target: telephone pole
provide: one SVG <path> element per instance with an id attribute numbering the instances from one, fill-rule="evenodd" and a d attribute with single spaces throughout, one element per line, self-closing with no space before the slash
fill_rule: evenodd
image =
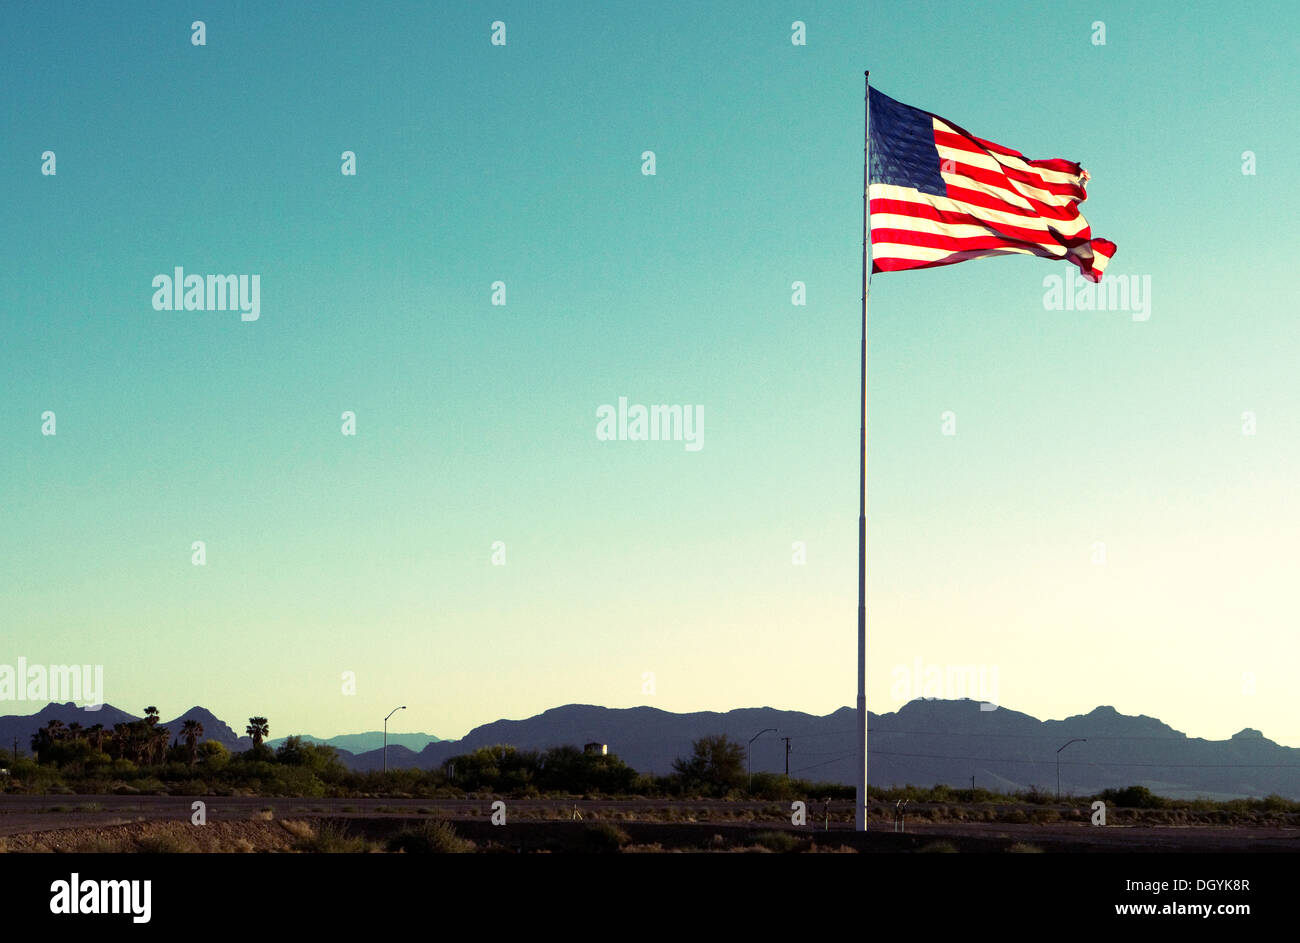
<path id="1" fill-rule="evenodd" d="M 785 775 L 788 779 L 789 773 L 789 757 L 791 748 L 790 743 L 791 737 L 787 736 L 778 739 L 784 739 L 786 745 L 785 756 Z"/>

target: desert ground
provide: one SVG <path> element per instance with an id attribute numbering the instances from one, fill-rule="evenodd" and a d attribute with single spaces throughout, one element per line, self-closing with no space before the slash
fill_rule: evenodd
<path id="1" fill-rule="evenodd" d="M 492 823 L 494 798 L 463 799 L 202 797 L 61 795 L 0 797 L 0 847 L 7 852 L 145 852 L 356 851 L 381 850 L 393 836 L 428 822 L 445 821 L 478 852 L 659 851 L 1022 852 L 1300 852 L 1300 824 L 1285 816 L 1267 823 L 1215 822 L 1213 813 L 1180 817 L 1113 809 L 1104 828 L 1090 825 L 1085 809 L 1068 806 L 922 804 L 909 808 L 902 833 L 895 830 L 894 807 L 873 802 L 867 834 L 853 831 L 851 802 L 808 802 L 806 824 L 792 825 L 790 803 L 761 801 L 630 799 L 505 799 L 505 824 Z M 192 825 L 194 801 L 205 803 L 206 825 Z"/>

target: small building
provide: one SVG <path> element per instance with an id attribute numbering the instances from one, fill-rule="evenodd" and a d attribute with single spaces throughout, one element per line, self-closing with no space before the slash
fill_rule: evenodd
<path id="1" fill-rule="evenodd" d="M 599 755 L 603 756 L 608 754 L 608 748 L 607 744 L 596 742 L 589 742 L 584 745 L 584 753 L 591 755 Z"/>

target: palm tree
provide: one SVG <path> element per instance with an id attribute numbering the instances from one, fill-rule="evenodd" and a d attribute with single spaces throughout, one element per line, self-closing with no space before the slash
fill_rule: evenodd
<path id="1" fill-rule="evenodd" d="M 253 739 L 254 749 L 259 748 L 262 744 L 263 738 L 269 734 L 269 724 L 267 718 L 258 716 L 260 717 L 250 717 L 248 726 L 246 728 L 246 734 Z"/>
<path id="2" fill-rule="evenodd" d="M 109 754 L 115 758 L 126 758 L 129 749 L 130 731 L 129 725 L 124 722 L 115 723 L 109 739 Z"/>
<path id="3" fill-rule="evenodd" d="M 81 739 L 83 731 L 82 725 L 76 722 L 72 722 L 67 727 L 67 734 L 69 739 L 73 741 Z"/>
<path id="4" fill-rule="evenodd" d="M 120 756 L 130 759 L 138 765 L 144 762 L 146 752 L 149 748 L 150 744 L 148 733 L 148 725 L 142 720 L 114 724 L 114 737 L 117 747 L 117 751 Z"/>
<path id="5" fill-rule="evenodd" d="M 159 720 L 159 713 L 156 706 L 149 706 L 145 708 L 145 721 L 151 726 L 156 725 Z"/>
<path id="6" fill-rule="evenodd" d="M 94 750 L 101 751 L 103 747 L 106 734 L 103 724 L 98 723 L 89 728 L 87 733 L 87 737 Z"/>
<path id="7" fill-rule="evenodd" d="M 66 732 L 66 728 L 62 721 L 56 719 L 52 719 L 47 723 L 46 728 L 50 741 L 56 741 L 64 739 Z"/>
<path id="8" fill-rule="evenodd" d="M 46 726 L 40 728 L 31 736 L 30 745 L 32 750 L 37 756 L 39 762 L 41 753 L 48 748 L 53 741 L 48 723 Z"/>
<path id="9" fill-rule="evenodd" d="M 163 763 L 166 758 L 166 751 L 170 737 L 170 732 L 168 728 L 160 726 L 155 726 L 148 731 L 150 757 L 154 763 Z"/>
<path id="10" fill-rule="evenodd" d="M 188 719 L 183 722 L 181 735 L 188 748 L 190 765 L 193 766 L 196 760 L 196 744 L 198 739 L 204 735 L 204 727 L 199 721 Z"/>

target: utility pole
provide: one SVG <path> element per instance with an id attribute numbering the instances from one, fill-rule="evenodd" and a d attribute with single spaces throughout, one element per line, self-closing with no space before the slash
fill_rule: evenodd
<path id="1" fill-rule="evenodd" d="M 790 743 L 791 737 L 787 736 L 778 739 L 784 739 L 786 745 L 785 758 L 785 775 L 788 779 L 789 773 L 789 757 L 791 748 Z"/>

